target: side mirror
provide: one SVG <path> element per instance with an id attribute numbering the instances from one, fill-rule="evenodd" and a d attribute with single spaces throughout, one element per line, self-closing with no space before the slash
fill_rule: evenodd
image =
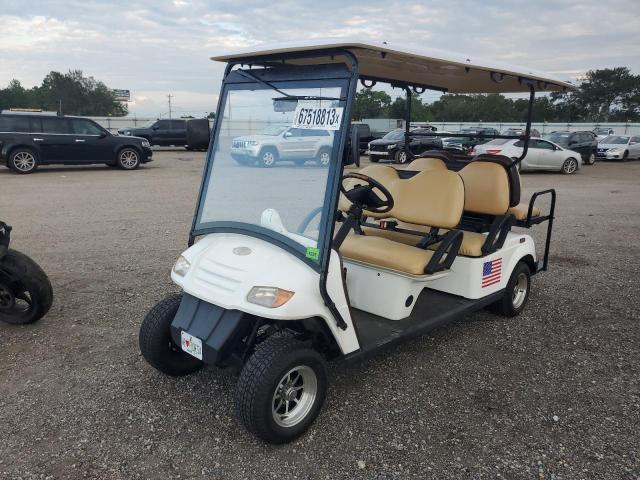
<path id="1" fill-rule="evenodd" d="M 346 146 L 344 156 L 344 165 L 355 165 L 356 167 L 360 167 L 360 150 L 359 146 L 360 140 L 360 133 L 358 129 L 351 127 L 350 137 L 346 143 Z"/>
<path id="2" fill-rule="evenodd" d="M 285 138 L 289 138 L 293 136 L 293 134 L 289 131 L 288 131 L 284 133 L 283 137 Z"/>
<path id="3" fill-rule="evenodd" d="M 99 136 L 99 138 L 103 138 L 107 137 L 108 134 L 107 131 L 102 131 Z"/>
<path id="4" fill-rule="evenodd" d="M 153 125 L 152 128 L 152 130 L 158 130 L 159 128 L 159 126 L 157 125 Z"/>

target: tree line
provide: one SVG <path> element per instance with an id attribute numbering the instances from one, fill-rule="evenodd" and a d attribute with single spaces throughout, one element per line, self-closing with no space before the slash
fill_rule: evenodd
<path id="1" fill-rule="evenodd" d="M 6 88 L 0 89 L 0 110 L 5 109 L 18 108 L 39 109 L 47 111 L 57 111 L 68 115 L 91 116 L 123 116 L 127 114 L 127 105 L 116 100 L 113 91 L 102 82 L 90 77 L 85 77 L 81 70 L 71 70 L 66 73 L 51 71 L 43 80 L 41 85 L 30 88 L 24 88 L 18 80 L 13 79 Z"/>
<path id="2" fill-rule="evenodd" d="M 633 75 L 627 67 L 619 67 L 611 69 L 589 70 L 575 92 L 557 92 L 537 97 L 534 104 L 533 122 L 607 122 L 640 121 L 640 75 Z M 511 99 L 499 94 L 476 94 L 472 95 L 454 94 L 446 94 L 432 103 L 425 103 L 419 95 L 413 95 L 411 105 L 412 120 L 427 122 L 521 122 L 526 119 L 529 99 Z M 387 92 L 364 89 L 357 93 L 354 108 L 354 118 L 359 120 L 365 118 L 404 118 L 406 99 L 402 96 L 393 100 Z"/>

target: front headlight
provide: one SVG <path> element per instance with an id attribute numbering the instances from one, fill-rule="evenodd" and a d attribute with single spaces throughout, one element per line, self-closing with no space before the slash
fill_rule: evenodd
<path id="1" fill-rule="evenodd" d="M 616 154 L 620 153 L 620 149 L 618 148 L 612 148 L 608 150 L 607 153 L 611 153 Z"/>
<path id="2" fill-rule="evenodd" d="M 131 131 L 126 130 L 126 131 L 121 132 L 123 133 L 123 135 L 129 136 L 131 135 Z"/>
<path id="3" fill-rule="evenodd" d="M 258 145 L 258 141 L 247 141 L 246 144 L 248 146 L 254 146 Z"/>
<path id="4" fill-rule="evenodd" d="M 397 146 L 397 144 L 393 144 L 391 145 L 387 145 L 387 150 L 391 150 L 396 148 Z"/>
<path id="5" fill-rule="evenodd" d="M 251 303 L 263 306 L 269 308 L 276 308 L 282 306 L 290 300 L 294 294 L 294 292 L 275 287 L 255 286 L 250 291 L 247 296 L 247 301 Z"/>
<path id="6" fill-rule="evenodd" d="M 150 147 L 150 142 L 147 140 L 143 140 L 141 143 L 142 146 L 145 147 Z"/>
<path id="7" fill-rule="evenodd" d="M 184 257 L 181 255 L 177 260 L 174 265 L 173 268 L 173 272 L 182 277 L 183 277 L 187 274 L 189 270 L 191 265 L 189 261 Z"/>

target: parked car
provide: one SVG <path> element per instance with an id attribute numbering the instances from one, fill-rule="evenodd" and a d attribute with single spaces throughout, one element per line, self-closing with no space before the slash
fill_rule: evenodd
<path id="1" fill-rule="evenodd" d="M 330 161 L 333 142 L 333 133 L 327 130 L 313 129 L 305 129 L 282 126 L 272 126 L 267 128 L 260 134 L 237 137 L 233 139 L 231 149 L 231 156 L 239 163 L 243 165 L 258 165 L 264 167 L 272 167 L 277 163 L 283 161 L 290 161 L 299 166 L 303 165 L 308 161 L 313 160 L 318 166 L 327 166 Z"/>
<path id="2" fill-rule="evenodd" d="M 525 135 L 527 129 L 523 128 L 517 128 L 513 127 L 515 128 L 510 128 L 506 130 L 501 134 L 506 135 L 516 135 L 521 136 Z M 536 138 L 540 137 L 540 133 L 537 129 L 533 128 L 532 128 L 530 132 L 530 137 L 535 138 Z"/>
<path id="3" fill-rule="evenodd" d="M 129 128 L 119 129 L 118 134 L 126 136 L 135 136 L 147 139 L 151 145 L 166 146 L 187 146 L 187 135 L 186 120 L 182 119 L 161 119 L 150 123 L 144 127 L 140 128 Z"/>
<path id="4" fill-rule="evenodd" d="M 561 147 L 570 149 L 580 153 L 584 164 L 591 165 L 595 164 L 597 147 L 598 144 L 596 134 L 590 131 L 578 131 L 574 132 L 568 131 L 556 131 L 544 136 L 545 139 L 561 146 Z"/>
<path id="5" fill-rule="evenodd" d="M 519 167 L 520 171 L 539 170 L 543 170 L 560 171 L 566 174 L 571 174 L 576 172 L 580 168 L 582 161 L 580 153 L 566 149 L 549 141 L 541 139 L 530 139 L 527 154 L 524 159 L 520 162 Z M 515 159 L 519 158 L 523 151 L 524 140 L 508 139 L 494 139 L 484 144 L 476 146 L 473 152 L 475 154 L 484 154 L 503 155 Z"/>
<path id="6" fill-rule="evenodd" d="M 411 140 L 409 145 L 410 155 L 407 154 L 407 150 L 405 146 L 405 130 L 400 128 L 391 131 L 380 139 L 369 141 L 367 154 L 369 155 L 371 162 L 375 163 L 381 160 L 390 160 L 396 163 L 403 164 L 411 160 L 412 157 L 421 153 L 427 150 L 442 148 L 442 140 L 438 137 L 433 136 L 433 131 L 430 129 L 418 128 L 410 131 L 411 136 Z"/>
<path id="7" fill-rule="evenodd" d="M 629 159 L 640 159 L 640 136 L 614 135 L 606 137 L 599 142 L 597 150 L 597 157 L 603 159 L 615 159 L 625 161 Z"/>
<path id="8" fill-rule="evenodd" d="M 0 161 L 13 171 L 23 174 L 31 173 L 37 169 L 39 165 L 50 164 L 96 164 L 101 163 L 127 170 L 137 169 L 141 164 L 152 161 L 152 152 L 148 141 L 142 138 L 115 136 L 92 120 L 79 117 L 48 115 L 35 113 L 25 114 L 13 113 L 9 114 L 1 113 L 0 118 Z"/>
<path id="9" fill-rule="evenodd" d="M 460 153 L 466 153 L 477 145 L 479 145 L 487 142 L 491 139 L 475 137 L 478 135 L 499 135 L 499 131 L 493 128 L 476 127 L 478 128 L 465 128 L 456 133 L 468 135 L 464 137 L 450 137 L 442 139 L 442 147 L 444 150 L 448 150 Z"/>
<path id="10" fill-rule="evenodd" d="M 597 127 L 593 129 L 593 132 L 597 137 L 599 141 L 604 138 L 611 135 L 614 135 L 615 132 L 614 132 L 613 128 L 603 127 Z"/>

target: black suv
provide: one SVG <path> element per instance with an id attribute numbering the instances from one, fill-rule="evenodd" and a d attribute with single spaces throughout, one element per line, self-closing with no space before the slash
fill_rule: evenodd
<path id="1" fill-rule="evenodd" d="M 584 164 L 591 165 L 595 164 L 598 141 L 596 134 L 590 131 L 578 131 L 574 132 L 568 131 L 556 131 L 544 136 L 544 138 L 561 146 L 570 150 L 580 153 Z"/>
<path id="2" fill-rule="evenodd" d="M 396 163 L 403 164 L 412 160 L 413 156 L 418 155 L 425 151 L 435 149 L 441 149 L 442 145 L 440 138 L 433 136 L 433 130 L 424 128 L 418 128 L 410 131 L 410 143 L 409 147 L 410 153 L 409 155 L 405 146 L 405 129 L 399 129 L 393 130 L 381 138 L 368 143 L 368 154 L 371 162 L 378 162 L 382 159 L 390 159 Z"/>
<path id="3" fill-rule="evenodd" d="M 134 136 L 144 138 L 152 145 L 165 146 L 185 146 L 188 144 L 187 137 L 187 131 L 186 120 L 182 119 L 178 120 L 165 120 L 167 119 L 153 122 L 142 128 L 126 128 L 118 130 L 119 134 L 127 136 Z"/>
<path id="4" fill-rule="evenodd" d="M 152 153 L 149 143 L 142 138 L 114 136 L 94 121 L 85 118 L 39 114 L 0 113 L 0 162 L 15 172 L 22 174 L 32 173 L 39 165 L 50 164 L 93 164 L 102 163 L 128 170 L 137 169 L 140 164 L 152 161 Z"/>
<path id="5" fill-rule="evenodd" d="M 461 130 L 456 134 L 463 134 L 468 136 L 462 137 L 454 137 L 444 138 L 442 141 L 442 149 L 460 153 L 466 153 L 473 149 L 477 145 L 483 144 L 491 140 L 491 138 L 480 138 L 474 135 L 499 135 L 499 131 L 493 128 L 483 127 L 479 127 L 475 128 L 466 128 Z"/>

